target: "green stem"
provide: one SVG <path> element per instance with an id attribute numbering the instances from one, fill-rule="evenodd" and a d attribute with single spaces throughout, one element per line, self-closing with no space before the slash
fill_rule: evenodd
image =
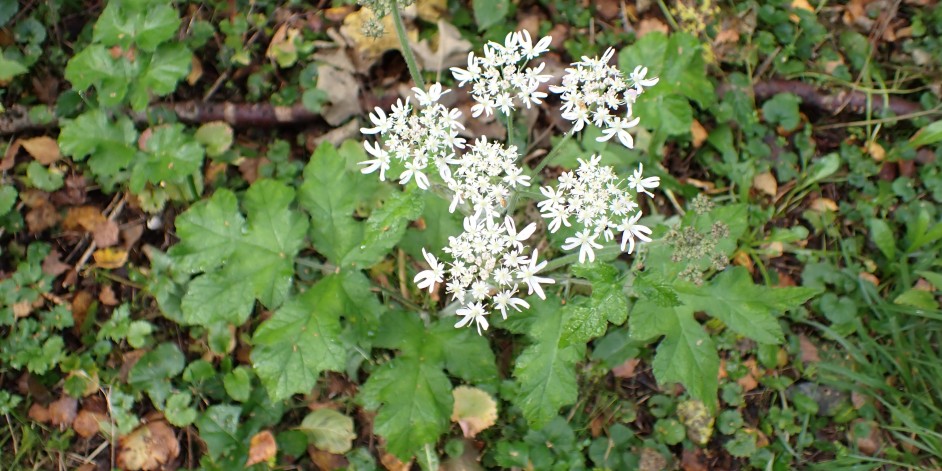
<path id="1" fill-rule="evenodd" d="M 559 154 L 559 152 L 568 140 L 572 138 L 575 132 L 570 131 L 558 142 L 550 152 L 530 173 L 531 176 L 537 175 L 544 168 Z"/>
<path id="2" fill-rule="evenodd" d="M 394 0 L 392 11 L 393 20 L 401 47 L 403 56 L 407 64 L 408 69 L 412 77 L 414 82 L 418 88 L 425 90 L 426 86 L 416 62 L 415 57 L 408 42 L 408 39 L 402 18 L 399 7 L 398 0 Z"/>
<path id="3" fill-rule="evenodd" d="M 579 256 L 578 252 L 576 253 L 568 254 L 550 261 L 547 264 L 540 273 L 548 273 L 563 266 L 578 262 Z M 616 255 L 622 252 L 619 244 L 613 245 L 605 245 L 600 249 L 594 250 L 596 257 L 611 255 Z"/>

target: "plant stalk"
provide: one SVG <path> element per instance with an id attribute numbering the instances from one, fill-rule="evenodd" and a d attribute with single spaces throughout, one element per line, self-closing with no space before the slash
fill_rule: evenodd
<path id="1" fill-rule="evenodd" d="M 415 57 L 409 44 L 408 39 L 401 14 L 398 0 L 394 0 L 392 11 L 393 20 L 398 38 L 401 46 L 403 56 L 407 64 L 408 69 L 416 86 L 423 90 L 426 90 L 426 86 L 416 62 Z"/>

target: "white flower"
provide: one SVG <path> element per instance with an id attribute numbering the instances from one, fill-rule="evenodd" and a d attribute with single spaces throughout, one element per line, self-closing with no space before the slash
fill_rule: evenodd
<path id="1" fill-rule="evenodd" d="M 390 168 L 390 158 L 388 153 L 382 149 L 379 145 L 374 143 L 372 147 L 370 143 L 365 143 L 364 146 L 368 153 L 376 157 L 376 159 L 368 160 L 359 163 L 359 165 L 364 165 L 366 168 L 361 169 L 361 173 L 366 174 L 372 173 L 379 169 L 380 173 L 380 180 L 385 182 L 385 171 Z"/>
<path id="2" fill-rule="evenodd" d="M 460 157 L 445 160 L 450 171 L 448 175 L 441 175 L 453 195 L 449 211 L 454 212 L 460 204 L 469 203 L 475 211 L 482 211 L 488 214 L 495 214 L 506 207 L 506 199 L 517 184 L 529 186 L 529 176 L 522 176 L 523 170 L 516 163 L 519 157 L 516 146 L 505 147 L 495 142 L 488 142 L 483 136 L 469 147 L 469 151 Z"/>
<path id="3" fill-rule="evenodd" d="M 466 326 L 470 326 L 472 321 L 476 324 L 477 330 L 480 336 L 482 333 L 482 327 L 485 332 L 489 326 L 488 322 L 485 317 L 488 314 L 480 302 L 476 302 L 456 311 L 457 315 L 462 316 L 462 319 L 454 325 L 457 329 Z"/>
<path id="4" fill-rule="evenodd" d="M 620 142 L 627 148 L 632 149 L 633 147 L 633 137 L 628 133 L 628 129 L 635 127 L 640 122 L 640 118 L 636 118 L 632 120 L 621 118 L 615 118 L 610 120 L 609 128 L 603 129 L 603 135 L 595 139 L 599 142 L 604 142 L 610 140 L 613 136 L 617 135 Z"/>
<path id="5" fill-rule="evenodd" d="M 548 278 L 535 276 L 535 275 L 547 265 L 547 260 L 537 264 L 538 251 L 534 250 L 530 262 L 526 267 L 522 267 L 517 277 L 528 285 L 528 294 L 535 294 L 542 299 L 546 299 L 545 294 L 540 284 L 554 284 L 555 280 Z"/>
<path id="6" fill-rule="evenodd" d="M 523 299 L 514 297 L 516 290 L 505 290 L 495 294 L 493 301 L 495 307 L 502 312 L 502 318 L 506 320 L 507 318 L 507 308 L 510 307 L 520 312 L 522 308 L 528 309 L 531 306 Z"/>
<path id="7" fill-rule="evenodd" d="M 595 259 L 595 255 L 593 249 L 602 249 L 601 245 L 595 242 L 597 235 L 593 234 L 587 229 L 576 233 L 575 237 L 570 237 L 566 239 L 565 244 L 561 247 L 565 250 L 571 250 L 576 247 L 580 247 L 579 259 L 579 263 L 585 263 L 586 257 L 591 264 Z"/>
<path id="8" fill-rule="evenodd" d="M 628 245 L 628 249 L 627 253 L 633 253 L 635 246 L 635 237 L 640 240 L 646 242 L 652 241 L 648 235 L 652 234 L 652 230 L 644 225 L 636 224 L 642 215 L 643 214 L 639 211 L 629 219 L 626 220 L 625 223 L 619 226 L 619 230 L 623 231 L 621 246 L 621 250 L 624 251 L 627 244 Z"/>
<path id="9" fill-rule="evenodd" d="M 436 259 L 434 255 L 429 253 L 423 248 L 422 249 L 423 256 L 430 267 L 430 268 L 421 272 L 415 276 L 414 281 L 417 287 L 421 289 L 428 288 L 430 294 L 433 291 L 435 283 L 441 283 L 444 279 L 444 265 Z"/>
<path id="10" fill-rule="evenodd" d="M 634 171 L 633 175 L 628 178 L 628 187 L 640 193 L 644 193 L 651 197 L 655 196 L 647 189 L 658 188 L 660 179 L 657 176 L 644 178 L 642 175 L 643 169 L 643 164 L 639 164 L 638 169 Z"/>
<path id="11" fill-rule="evenodd" d="M 522 251 L 524 247 L 522 242 L 527 240 L 535 232 L 536 224 L 532 223 L 525 227 L 519 234 L 516 230 L 515 222 L 512 217 L 508 216 L 505 219 L 505 226 L 508 238 L 513 245 L 517 250 Z"/>
<path id="12" fill-rule="evenodd" d="M 656 85 L 660 78 L 644 79 L 649 69 L 638 64 L 630 75 L 630 79 L 634 84 L 634 86 L 638 93 L 643 92 L 643 87 L 650 87 Z"/>

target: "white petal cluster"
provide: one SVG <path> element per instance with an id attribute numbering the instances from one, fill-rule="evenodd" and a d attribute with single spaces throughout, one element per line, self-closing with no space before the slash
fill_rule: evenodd
<path id="1" fill-rule="evenodd" d="M 572 67 L 567 69 L 560 86 L 550 86 L 550 91 L 561 95 L 562 105 L 562 116 L 574 124 L 573 131 L 577 132 L 583 129 L 586 124 L 592 124 L 603 130 L 603 135 L 596 139 L 600 142 L 605 142 L 616 136 L 623 145 L 633 149 L 633 138 L 628 131 L 639 123 L 639 118 L 632 117 L 632 107 L 637 97 L 643 92 L 645 87 L 650 87 L 658 83 L 658 78 L 646 78 L 647 68 L 639 66 L 626 78 L 620 70 L 608 64 L 615 52 L 613 48 L 608 48 L 601 58 L 591 58 L 583 56 L 581 61 L 571 63 Z M 622 107 L 626 110 L 623 115 L 618 115 Z"/>
<path id="2" fill-rule="evenodd" d="M 601 156 L 595 155 L 587 160 L 579 159 L 580 165 L 576 171 L 565 172 L 559 177 L 557 188 L 547 186 L 540 189 L 545 198 L 537 204 L 543 217 L 551 220 L 547 228 L 554 233 L 562 226 L 572 227 L 573 219 L 580 230 L 572 237 L 567 238 L 562 248 L 566 250 L 579 249 L 579 263 L 594 262 L 595 256 L 594 250 L 602 248 L 600 241 L 612 241 L 618 233 L 622 233 L 621 250 L 633 253 L 635 246 L 635 240 L 650 241 L 651 229 L 638 223 L 642 214 L 634 197 L 629 190 L 653 196 L 648 190 L 659 187 L 659 177 L 642 177 L 643 165 L 639 167 L 625 185 L 617 176 L 612 167 L 599 165 Z"/>
<path id="3" fill-rule="evenodd" d="M 515 164 L 519 156 L 516 146 L 505 147 L 495 142 L 490 142 L 481 137 L 460 158 L 449 160 L 452 171 L 451 176 L 445 179 L 447 186 L 454 193 L 449 211 L 453 213 L 459 204 L 470 203 L 474 213 L 482 212 L 489 216 L 495 216 L 500 209 L 505 208 L 512 191 L 520 186 L 530 186 L 530 176 L 524 174 L 523 169 Z"/>
<path id="4" fill-rule="evenodd" d="M 406 184 L 413 178 L 420 189 L 428 189 L 430 184 L 427 174 L 431 170 L 437 170 L 443 178 L 447 178 L 449 170 L 446 162 L 454 157 L 456 149 L 464 149 L 466 140 L 457 135 L 465 127 L 460 123 L 461 113 L 458 109 L 450 109 L 439 103 L 439 98 L 451 90 L 443 90 L 441 84 L 435 83 L 427 92 L 418 88 L 413 88 L 414 95 L 422 109 L 418 111 L 410 104 L 410 99 L 398 100 L 388 115 L 379 106 L 369 115 L 374 127 L 360 129 L 363 134 L 377 134 L 384 138 L 382 144 L 376 142 L 364 144 L 366 151 L 374 158 L 359 163 L 365 167 L 360 171 L 365 174 L 379 171 L 380 180 L 385 180 L 385 174 L 394 159 L 403 163 L 405 170 L 401 173 L 399 183 Z"/>
<path id="5" fill-rule="evenodd" d="M 550 80 L 553 76 L 541 74 L 544 67 L 542 63 L 535 67 L 526 67 L 527 62 L 547 51 L 552 37 L 544 37 L 534 44 L 528 31 L 508 33 L 503 44 L 491 42 L 483 47 L 484 56 L 476 56 L 473 52 L 469 53 L 467 70 L 452 66 L 451 71 L 461 87 L 471 82 L 471 95 L 476 102 L 472 109 L 472 117 L 479 117 L 482 113 L 488 116 L 492 115 L 495 109 L 507 116 L 519 103 L 528 108 L 535 104 L 540 104 L 547 94 L 538 90 L 540 85 Z"/>
<path id="6" fill-rule="evenodd" d="M 436 283 L 444 282 L 447 276 L 446 290 L 461 306 L 456 313 L 462 318 L 456 323 L 456 327 L 476 325 L 479 334 L 490 326 L 486 317 L 496 310 L 506 319 L 509 309 L 519 311 L 530 306 L 522 297 L 522 286 L 526 284 L 527 294 L 536 294 L 542 299 L 546 299 L 541 284 L 553 284 L 554 280 L 536 275 L 547 265 L 546 261 L 538 263 L 538 253 L 535 249 L 529 256 L 524 254 L 527 248 L 524 243 L 535 231 L 536 226 L 533 222 L 518 232 L 513 220 L 509 215 L 501 222 L 495 217 L 478 213 L 464 218 L 464 232 L 458 236 L 449 238 L 449 246 L 443 250 L 451 256 L 452 262 L 445 264 L 423 250 L 423 254 L 430 268 L 419 273 L 414 280 L 419 288 L 433 290 Z"/>

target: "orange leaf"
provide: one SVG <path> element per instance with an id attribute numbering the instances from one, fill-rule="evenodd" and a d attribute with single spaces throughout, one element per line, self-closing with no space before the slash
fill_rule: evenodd
<path id="1" fill-rule="evenodd" d="M 122 267 L 127 262 L 128 256 L 128 252 L 124 250 L 111 248 L 107 248 L 97 250 L 92 254 L 96 264 L 99 268 L 110 269 L 116 269 Z"/>
<path id="2" fill-rule="evenodd" d="M 40 163 L 48 166 L 61 158 L 61 154 L 57 142 L 53 139 L 47 136 L 41 136 L 34 138 L 21 140 L 22 147 L 36 160 Z"/>
<path id="3" fill-rule="evenodd" d="M 272 460 L 275 458 L 277 451 L 277 445 L 271 432 L 267 430 L 263 430 L 252 437 L 250 441 L 249 457 L 247 462 L 246 467 L 259 463 Z"/>

